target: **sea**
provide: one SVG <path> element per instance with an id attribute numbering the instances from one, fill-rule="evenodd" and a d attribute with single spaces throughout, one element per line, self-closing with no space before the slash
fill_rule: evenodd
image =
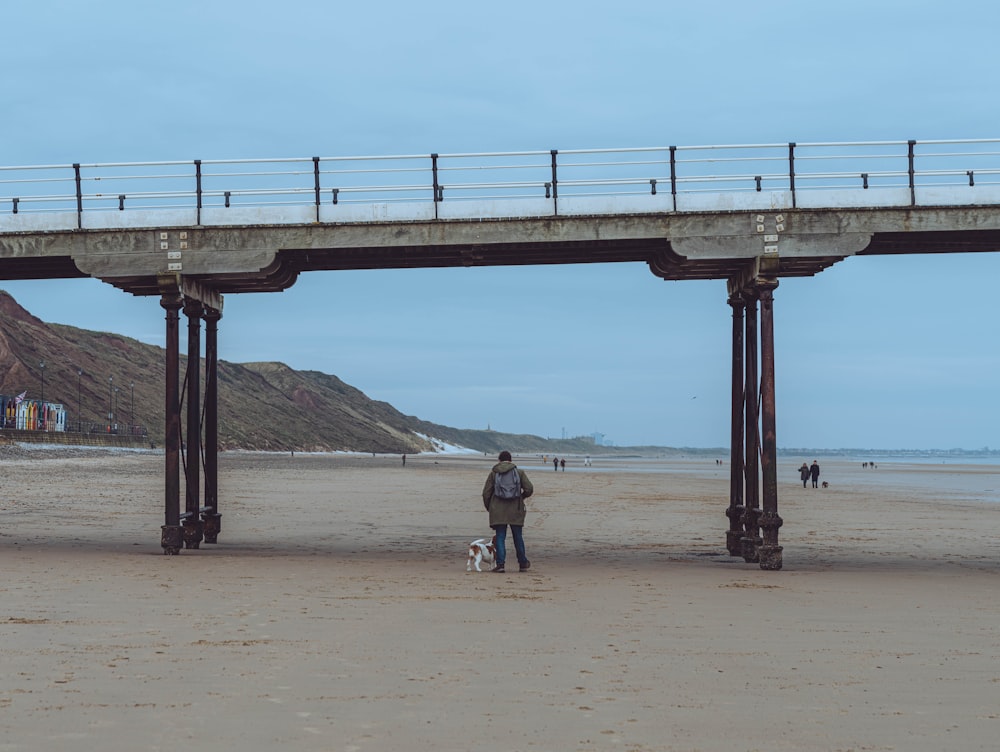
<path id="1" fill-rule="evenodd" d="M 817 461 L 821 468 L 821 478 L 830 484 L 829 489 L 819 489 L 836 494 L 836 490 L 893 489 L 933 503 L 966 502 L 1000 504 L 1000 454 L 992 451 L 969 451 L 953 450 L 929 451 L 809 450 L 778 451 L 778 470 L 779 496 L 803 492 L 798 470 L 803 462 Z M 670 450 L 658 456 L 618 456 L 596 455 L 591 457 L 591 465 L 585 465 L 585 457 L 567 456 L 566 472 L 643 473 L 714 478 L 727 485 L 730 475 L 728 450 L 711 451 L 698 449 L 690 452 Z M 543 464 L 540 457 L 514 457 L 520 467 L 531 472 L 553 472 L 551 460 Z"/>
<path id="2" fill-rule="evenodd" d="M 778 452 L 778 457 L 809 457 L 813 459 L 820 457 L 856 462 L 860 464 L 870 463 L 943 464 L 979 465 L 1000 465 L 1000 451 L 986 448 L 979 450 L 952 449 L 948 450 L 870 450 L 848 449 L 833 450 L 811 449 L 783 449 Z"/>

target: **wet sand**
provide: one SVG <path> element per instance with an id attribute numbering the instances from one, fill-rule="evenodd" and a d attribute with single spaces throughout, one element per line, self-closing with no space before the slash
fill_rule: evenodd
<path id="1" fill-rule="evenodd" d="M 467 573 L 467 542 L 489 534 L 479 494 L 492 460 L 476 457 L 385 457 L 225 454 L 220 462 L 221 542 L 173 557 L 161 555 L 163 455 L 91 453 L 6 457 L 0 513 L 3 673 L 0 679 L 0 750 L 272 750 L 686 750 L 993 750 L 1000 732 L 1000 516 L 998 467 L 903 465 L 871 469 L 819 457 L 828 489 L 802 489 L 793 460 L 781 467 L 780 504 L 785 569 L 768 573 L 724 551 L 729 468 L 700 458 L 624 467 L 595 458 L 593 472 L 574 466 L 558 474 L 538 459 L 515 458 L 536 484 L 525 532 L 532 569 L 526 573 Z"/>

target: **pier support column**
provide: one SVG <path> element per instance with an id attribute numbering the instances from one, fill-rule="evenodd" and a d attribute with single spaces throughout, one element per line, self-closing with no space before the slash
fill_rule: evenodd
<path id="1" fill-rule="evenodd" d="M 741 292 L 731 290 L 728 302 L 732 308 L 733 321 L 732 328 L 732 389 L 731 412 L 730 497 L 726 515 L 729 520 L 729 529 L 726 535 L 726 546 L 730 556 L 742 556 L 743 518 L 745 510 L 744 503 L 744 469 L 743 446 L 744 417 L 743 356 L 743 335 L 745 302 Z"/>
<path id="2" fill-rule="evenodd" d="M 758 469 L 759 455 L 757 389 L 758 372 L 757 357 L 758 334 L 757 329 L 757 299 L 755 293 L 751 292 L 745 298 L 745 389 L 745 458 L 744 467 L 745 489 L 745 504 L 743 518 L 742 556 L 746 562 L 758 562 L 757 548 L 761 541 L 759 531 L 759 482 Z"/>
<path id="3" fill-rule="evenodd" d="M 204 510 L 201 515 L 203 524 L 204 540 L 207 544 L 217 543 L 218 535 L 221 530 L 221 516 L 218 503 L 218 406 L 217 351 L 217 326 L 222 314 L 217 310 L 206 307 L 204 317 L 206 322 L 205 343 L 205 385 L 204 468 Z"/>
<path id="4" fill-rule="evenodd" d="M 184 303 L 184 312 L 188 319 L 187 405 L 186 454 L 186 481 L 185 512 L 183 526 L 185 548 L 198 549 L 203 538 L 203 524 L 200 517 L 200 458 L 201 440 L 200 417 L 200 330 L 203 307 L 200 301 L 189 299 Z"/>
<path id="5" fill-rule="evenodd" d="M 166 310 L 165 375 L 165 523 L 161 529 L 161 545 L 165 554 L 178 555 L 182 546 L 183 536 L 180 521 L 180 485 L 179 481 L 180 463 L 179 340 L 179 312 L 182 306 L 182 296 L 178 293 L 164 293 L 161 297 L 161 306 Z"/>
<path id="6" fill-rule="evenodd" d="M 780 570 L 782 566 L 782 548 L 778 543 L 778 530 L 783 522 L 778 514 L 777 493 L 774 338 L 773 333 L 773 291 L 779 283 L 776 279 L 757 282 L 761 307 L 760 321 L 761 327 L 761 433 L 762 511 L 759 522 L 763 537 L 758 549 L 759 568 L 766 570 Z"/>

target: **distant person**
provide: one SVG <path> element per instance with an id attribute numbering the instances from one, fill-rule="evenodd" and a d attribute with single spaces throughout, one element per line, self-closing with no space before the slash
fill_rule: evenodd
<path id="1" fill-rule="evenodd" d="M 586 467 L 590 467 L 591 465 L 591 459 L 589 455 L 586 455 L 585 459 L 585 463 L 584 463 Z"/>
<path id="2" fill-rule="evenodd" d="M 818 488 L 818 480 L 820 473 L 820 468 L 817 461 L 815 459 L 809 469 L 813 488 Z"/>
<path id="3" fill-rule="evenodd" d="M 802 480 L 803 488 L 807 488 L 807 482 L 810 478 L 811 472 L 809 465 L 806 463 L 804 461 L 802 465 L 799 469 L 800 475 L 800 479 Z"/>
<path id="4" fill-rule="evenodd" d="M 560 466 L 563 472 L 565 471 L 565 468 L 566 462 L 564 458 L 560 460 Z"/>
<path id="5" fill-rule="evenodd" d="M 519 565 L 519 571 L 524 572 L 530 568 L 530 562 L 527 558 L 523 538 L 523 527 L 526 515 L 524 500 L 533 494 L 533 486 L 525 473 L 513 463 L 510 452 L 502 451 L 485 482 L 482 493 L 483 503 L 489 514 L 489 524 L 496 534 L 495 572 L 501 573 L 505 572 L 506 548 L 506 535 L 508 524 L 511 529 L 516 555 Z"/>
<path id="6" fill-rule="evenodd" d="M 405 468 L 406 460 L 406 455 L 405 452 L 402 456 L 402 466 L 404 466 Z"/>
<path id="7" fill-rule="evenodd" d="M 559 459 L 555 457 L 553 459 L 554 471 L 558 472 L 559 466 Z"/>

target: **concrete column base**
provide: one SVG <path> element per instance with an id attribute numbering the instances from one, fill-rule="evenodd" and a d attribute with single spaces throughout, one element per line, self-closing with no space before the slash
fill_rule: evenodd
<path id="1" fill-rule="evenodd" d="M 777 571 L 782 569 L 782 555 L 783 547 L 779 546 L 773 546 L 761 545 L 758 549 L 759 565 L 761 570 Z"/>
<path id="2" fill-rule="evenodd" d="M 211 513 L 207 513 L 202 516 L 204 539 L 205 544 L 213 544 L 217 543 L 218 534 L 221 530 L 221 515 Z"/>
<path id="3" fill-rule="evenodd" d="M 759 560 L 758 550 L 762 543 L 761 537 L 751 538 L 743 537 L 741 540 L 742 547 L 741 554 L 745 562 L 750 563 L 757 563 Z"/>
<path id="4" fill-rule="evenodd" d="M 735 557 L 743 555 L 743 547 L 742 540 L 743 532 L 739 530 L 735 531 L 731 530 L 726 532 L 726 546 L 730 555 Z"/>
<path id="5" fill-rule="evenodd" d="M 164 550 L 164 555 L 178 555 L 182 546 L 183 538 L 183 534 L 181 526 L 177 525 L 165 525 L 161 527 L 161 546 Z"/>
<path id="6" fill-rule="evenodd" d="M 183 533 L 184 547 L 190 549 L 196 549 L 200 548 L 200 543 L 203 539 L 203 535 L 202 524 L 200 520 L 194 521 L 188 521 L 186 520 L 183 525 Z"/>
<path id="7" fill-rule="evenodd" d="M 731 506 L 726 509 L 725 513 L 730 522 L 730 527 L 727 532 L 726 541 L 726 547 L 731 556 L 742 556 L 742 545 L 740 541 L 744 534 L 744 529 L 742 523 L 745 512 L 745 507 L 741 505 L 736 506 Z"/>

